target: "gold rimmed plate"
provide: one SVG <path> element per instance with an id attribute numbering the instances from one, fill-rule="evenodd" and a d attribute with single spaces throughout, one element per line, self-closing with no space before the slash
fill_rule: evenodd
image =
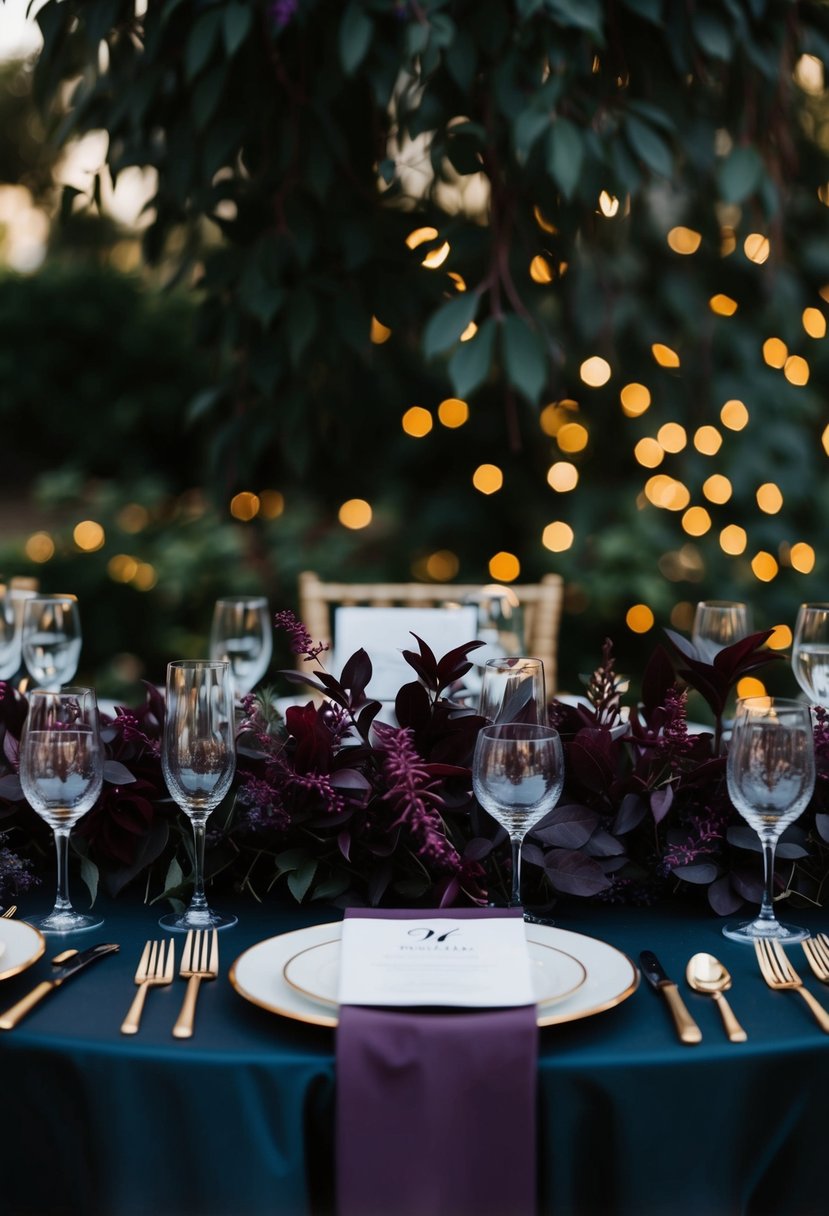
<path id="1" fill-rule="evenodd" d="M 339 976 L 340 952 L 340 941 L 339 937 L 301 950 L 287 961 L 283 969 L 283 976 L 287 984 L 312 1000 L 336 1008 Z M 538 1007 L 544 1007 L 569 995 L 586 981 L 587 974 L 583 964 L 576 959 L 544 943 L 533 940 L 528 932 L 527 941 L 532 981 Z"/>
<path id="2" fill-rule="evenodd" d="M 235 960 L 228 976 L 237 993 L 251 1003 L 278 1015 L 314 1025 L 335 1027 L 338 1021 L 336 1002 L 331 999 L 333 945 L 338 946 L 341 928 L 340 921 L 294 931 L 267 939 L 251 947 Z M 546 948 L 566 956 L 584 971 L 584 980 L 571 991 L 555 998 L 538 1009 L 538 1025 L 543 1027 L 591 1016 L 620 1004 L 635 991 L 640 976 L 633 962 L 619 950 L 600 940 L 553 926 L 528 924 L 526 928 L 533 950 Z M 286 979 L 285 970 L 300 955 L 323 958 L 312 953 L 318 947 L 327 947 L 325 988 L 321 985 L 316 964 L 311 966 L 313 992 L 301 990 Z"/>
<path id="3" fill-rule="evenodd" d="M 24 971 L 41 957 L 45 951 L 45 939 L 38 929 L 21 920 L 0 918 L 0 944 L 3 948 L 0 958 L 0 980 L 7 979 Z"/>

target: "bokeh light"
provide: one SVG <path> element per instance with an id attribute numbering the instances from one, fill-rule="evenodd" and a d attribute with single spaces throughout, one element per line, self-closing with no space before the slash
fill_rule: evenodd
<path id="1" fill-rule="evenodd" d="M 504 479 L 502 470 L 496 465 L 485 463 L 477 467 L 473 474 L 472 479 L 473 486 L 482 494 L 489 495 L 498 491 L 502 488 Z"/>
<path id="2" fill-rule="evenodd" d="M 520 562 L 514 554 L 504 551 L 500 551 L 489 560 L 488 567 L 490 576 L 495 582 L 508 583 L 514 581 L 520 574 Z"/>
<path id="3" fill-rule="evenodd" d="M 339 508 L 338 519 L 343 526 L 351 530 L 359 530 L 371 525 L 373 513 L 371 506 L 366 500 L 359 498 L 346 500 Z"/>

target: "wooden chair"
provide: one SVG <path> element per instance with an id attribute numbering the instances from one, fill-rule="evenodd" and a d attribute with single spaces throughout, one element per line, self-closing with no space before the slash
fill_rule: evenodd
<path id="1" fill-rule="evenodd" d="M 299 615 L 314 641 L 333 643 L 332 608 L 339 605 L 438 607 L 450 600 L 459 601 L 482 590 L 481 584 L 369 583 L 324 582 L 313 571 L 300 572 L 298 583 Z M 562 577 L 551 573 L 543 576 L 538 584 L 509 584 L 517 596 L 523 612 L 525 643 L 525 653 L 541 658 L 544 663 L 548 697 L 557 690 L 557 654 L 563 590 Z"/>

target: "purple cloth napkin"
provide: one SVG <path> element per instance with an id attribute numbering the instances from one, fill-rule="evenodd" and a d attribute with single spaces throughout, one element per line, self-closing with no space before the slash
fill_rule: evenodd
<path id="1" fill-rule="evenodd" d="M 533 1216 L 536 1210 L 536 1097 L 538 1030 L 535 1005 L 475 1011 L 428 1012 L 341 1005 L 336 1040 L 336 1159 L 338 1216 Z M 464 918 L 523 914 L 520 909 L 448 909 L 429 911 L 426 916 Z M 344 915 L 397 919 L 424 918 L 423 910 L 353 909 Z"/>

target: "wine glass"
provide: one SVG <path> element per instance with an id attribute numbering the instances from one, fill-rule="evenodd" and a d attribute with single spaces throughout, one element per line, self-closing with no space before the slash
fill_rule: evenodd
<path id="1" fill-rule="evenodd" d="M 540 659 L 534 657 L 516 656 L 489 659 L 484 666 L 479 703 L 479 713 L 493 724 L 512 721 L 522 721 L 543 724 L 547 721 L 547 710 L 544 665 Z"/>
<path id="2" fill-rule="evenodd" d="M 263 597 L 218 598 L 214 606 L 210 636 L 210 659 L 230 662 L 235 694 L 240 697 L 246 695 L 266 673 L 271 659 L 273 643 L 270 615 L 267 599 Z"/>
<path id="3" fill-rule="evenodd" d="M 54 831 L 57 865 L 57 894 L 53 910 L 46 916 L 30 922 L 45 933 L 65 933 L 98 927 L 104 922 L 100 916 L 77 913 L 71 905 L 68 888 L 68 850 L 71 829 L 85 813 L 93 807 L 101 792 L 103 780 L 103 750 L 99 734 L 96 696 L 92 689 L 76 687 L 56 691 L 37 689 L 28 694 L 28 710 L 21 736 L 19 758 L 19 773 L 22 789 L 29 804 Z"/>
<path id="4" fill-rule="evenodd" d="M 482 727 L 477 737 L 472 768 L 474 794 L 480 804 L 509 834 L 512 856 L 512 878 L 511 907 L 521 907 L 520 880 L 521 848 L 526 833 L 555 807 L 562 790 L 564 778 L 563 750 L 558 732 L 551 727 L 522 722 L 508 722 Z"/>
<path id="5" fill-rule="evenodd" d="M 813 704 L 829 705 L 829 603 L 804 603 L 799 607 L 793 638 L 791 665 L 797 682 Z"/>
<path id="6" fill-rule="evenodd" d="M 749 615 L 747 605 L 740 602 L 711 600 L 699 602 L 696 607 L 692 630 L 692 641 L 701 659 L 710 664 L 721 650 L 745 637 L 749 632 Z"/>
<path id="7" fill-rule="evenodd" d="M 81 628 L 77 597 L 73 595 L 37 595 L 26 599 L 23 606 L 21 639 L 23 661 L 30 675 L 37 685 L 50 691 L 57 691 L 75 676 L 81 651 Z"/>
<path id="8" fill-rule="evenodd" d="M 206 823 L 209 816 L 228 793 L 236 766 L 231 665 L 228 661 L 178 660 L 168 664 L 166 686 L 166 710 L 162 743 L 162 769 L 167 787 L 173 799 L 191 820 L 194 836 L 194 889 L 189 906 L 184 913 L 170 913 L 160 918 L 160 925 L 169 930 L 224 929 L 236 923 L 237 917 L 216 913 L 209 907 L 204 891 L 204 852 Z"/>
<path id="9" fill-rule="evenodd" d="M 773 907 L 774 864 L 776 845 L 783 830 L 802 813 L 810 801 L 815 786 L 815 765 L 813 731 L 809 706 L 797 701 L 765 696 L 739 699 L 727 756 L 727 782 L 730 799 L 740 814 L 759 835 L 764 857 L 764 893 L 759 916 L 748 922 L 724 926 L 723 933 L 734 940 L 749 943 L 761 938 L 795 943 L 809 936 L 809 930 L 777 921 Z"/>

